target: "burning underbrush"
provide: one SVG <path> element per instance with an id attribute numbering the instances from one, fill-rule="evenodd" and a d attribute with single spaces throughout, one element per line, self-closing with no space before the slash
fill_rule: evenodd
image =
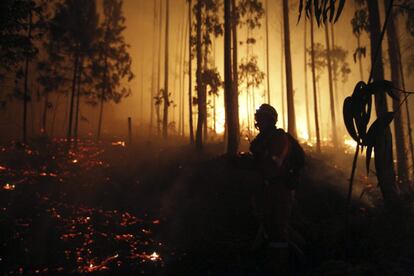
<path id="1" fill-rule="evenodd" d="M 43 143 L 30 147 L 12 143 L 2 148 L 0 175 L 2 189 L 0 193 L 1 214 L 0 225 L 2 229 L 0 259 L 2 274 L 84 273 L 102 271 L 134 271 L 152 274 L 161 270 L 164 265 L 163 254 L 171 254 L 165 248 L 164 243 L 156 238 L 156 234 L 160 225 L 160 218 L 139 205 L 128 213 L 121 203 L 108 202 L 109 194 L 113 194 L 115 200 L 122 200 L 118 189 L 113 188 L 119 184 L 111 181 L 115 165 L 107 161 L 114 155 L 124 156 L 128 154 L 117 146 L 97 145 L 91 142 L 79 142 L 78 148 L 68 151 L 64 140 L 58 140 L 51 143 Z M 132 186 L 126 183 L 123 188 L 128 189 Z"/>
<path id="2" fill-rule="evenodd" d="M 258 227 L 258 215 L 253 206 L 263 192 L 259 175 L 251 171 L 239 169 L 230 159 L 220 155 L 223 150 L 222 145 L 209 145 L 202 153 L 194 151 L 192 147 L 174 143 L 174 147 L 148 142 L 130 146 L 119 140 L 106 142 L 78 141 L 77 148 L 68 149 L 66 140 L 37 141 L 29 147 L 14 143 L 0 147 L 0 229 L 0 270 L 2 274 L 51 274 L 84 273 L 181 275 L 256 274 L 263 272 L 265 257 L 264 250 L 252 250 L 252 243 Z M 363 170 L 359 170 L 349 218 L 349 227 L 345 226 L 347 182 L 352 156 L 332 154 L 317 155 L 307 148 L 308 157 L 303 184 L 297 191 L 292 215 L 290 237 L 294 250 L 294 269 L 301 275 L 330 275 L 339 271 L 353 275 L 406 273 L 414 268 L 414 257 L 411 252 L 414 226 L 401 217 L 391 216 L 382 209 L 378 188 L 373 177 L 366 178 Z"/>

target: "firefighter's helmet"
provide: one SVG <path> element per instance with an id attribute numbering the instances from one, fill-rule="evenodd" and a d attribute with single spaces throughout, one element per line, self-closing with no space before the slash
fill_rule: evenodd
<path id="1" fill-rule="evenodd" d="M 255 119 L 256 121 L 263 120 L 271 120 L 272 124 L 275 125 L 278 119 L 278 114 L 274 107 L 268 104 L 262 104 L 256 111 L 255 115 Z"/>

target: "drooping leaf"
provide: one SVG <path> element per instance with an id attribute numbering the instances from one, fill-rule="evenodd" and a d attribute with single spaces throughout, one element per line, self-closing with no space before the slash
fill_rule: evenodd
<path id="1" fill-rule="evenodd" d="M 337 22 L 343 10 L 345 4 L 345 0 L 339 0 L 339 3 L 336 15 L 334 22 L 335 23 Z"/>
<path id="2" fill-rule="evenodd" d="M 353 116 L 353 108 L 352 99 L 351 97 L 347 97 L 344 101 L 343 108 L 343 116 L 345 125 L 348 132 L 351 137 L 357 142 L 360 140 L 356 131 L 355 128 Z"/>
<path id="3" fill-rule="evenodd" d="M 297 23 L 299 23 L 302 13 L 303 9 L 303 0 L 299 0 L 299 12 L 298 19 Z"/>
<path id="4" fill-rule="evenodd" d="M 314 13 L 317 23 L 318 26 L 320 26 L 320 22 L 322 9 L 319 4 L 319 0 L 314 0 Z"/>
<path id="5" fill-rule="evenodd" d="M 367 175 L 369 175 L 369 171 L 370 163 L 372 152 L 373 147 L 371 146 L 367 146 L 366 155 L 366 165 Z"/>
<path id="6" fill-rule="evenodd" d="M 369 90 L 371 94 L 373 94 L 381 92 L 386 92 L 389 96 L 395 100 L 399 101 L 399 94 L 396 90 L 392 82 L 387 80 L 378 80 L 380 81 L 375 81 L 367 85 L 367 89 Z"/>
<path id="7" fill-rule="evenodd" d="M 370 118 L 372 99 L 371 94 L 368 93 L 366 89 L 366 85 L 362 80 L 356 84 L 354 91 L 351 97 L 352 99 L 352 108 L 353 116 L 358 133 L 358 135 L 362 140 L 365 137 L 368 123 Z"/>
<path id="8" fill-rule="evenodd" d="M 366 146 L 375 146 L 377 137 L 384 135 L 387 128 L 394 118 L 394 112 L 388 112 L 383 114 L 374 121 L 370 127 L 365 138 L 364 140 L 363 138 L 363 144 Z"/>
<path id="9" fill-rule="evenodd" d="M 330 1 L 329 10 L 330 12 L 329 17 L 329 22 L 332 22 L 332 20 L 335 14 L 335 0 L 330 0 L 329 3 Z"/>

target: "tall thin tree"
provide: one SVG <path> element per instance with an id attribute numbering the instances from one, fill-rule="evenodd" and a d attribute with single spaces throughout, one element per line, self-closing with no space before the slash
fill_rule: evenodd
<path id="1" fill-rule="evenodd" d="M 392 207 L 399 202 L 398 192 L 395 181 L 395 176 L 392 153 L 392 138 L 390 128 L 386 127 L 385 135 L 381 135 L 376 139 L 375 154 L 375 165 L 378 182 L 384 198 L 384 202 L 386 206 Z M 380 23 L 378 1 L 367 1 L 369 15 L 370 29 L 371 60 L 372 72 L 372 79 L 375 81 L 379 81 L 384 79 L 384 73 L 382 61 L 382 53 Z M 375 109 L 378 117 L 387 112 L 386 96 L 384 91 L 375 92 Z"/>
<path id="2" fill-rule="evenodd" d="M 314 22 L 313 13 L 310 20 L 311 22 L 311 55 L 312 77 L 313 90 L 314 102 L 314 110 L 315 126 L 316 144 L 317 152 L 321 153 L 320 134 L 319 124 L 318 107 L 318 99 L 317 94 L 316 83 L 315 60 L 314 38 Z"/>
<path id="3" fill-rule="evenodd" d="M 189 117 L 189 121 L 190 143 L 193 144 L 194 142 L 194 136 L 193 121 L 192 100 L 193 102 L 192 95 L 192 57 L 191 48 L 192 40 L 191 42 L 192 32 L 192 0 L 189 0 L 188 9 L 189 30 L 188 43 L 188 56 L 189 60 L 188 62 L 189 66 L 188 70 L 189 72 L 188 81 L 189 79 L 188 92 L 188 99 Z"/>
<path id="4" fill-rule="evenodd" d="M 305 28 L 304 35 L 304 76 L 305 82 L 304 80 L 305 90 L 305 101 L 306 107 L 305 105 L 306 111 L 306 119 L 307 125 L 308 139 L 309 141 L 311 137 L 311 133 L 310 114 L 310 109 L 308 85 L 308 77 L 307 66 L 308 68 L 307 61 L 307 20 L 304 20 L 304 30 Z"/>
<path id="5" fill-rule="evenodd" d="M 25 59 L 25 64 L 24 85 L 23 106 L 23 121 L 22 128 L 23 126 L 22 137 L 23 143 L 27 143 L 27 105 L 30 97 L 29 95 L 28 86 L 29 70 L 30 54 L 28 50 L 26 50 Z M 30 10 L 28 17 L 29 17 L 27 31 L 27 40 L 29 41 L 31 40 L 32 32 L 32 13 Z"/>
<path id="6" fill-rule="evenodd" d="M 394 127 L 396 144 L 397 162 L 397 168 L 398 180 L 403 189 L 407 192 L 408 190 L 408 171 L 407 158 L 405 146 L 405 139 L 402 114 L 400 106 L 401 104 L 399 99 L 393 99 L 392 103 L 393 109 L 396 114 L 394 118 Z M 402 87 L 402 77 L 400 71 L 400 66 L 401 60 L 399 59 L 397 45 L 394 41 L 398 41 L 393 14 L 391 14 L 388 21 L 387 28 L 388 48 L 388 52 L 391 68 L 391 79 L 393 83 L 396 87 Z M 384 5 L 387 7 L 390 1 L 388 0 L 384 0 Z"/>
<path id="7" fill-rule="evenodd" d="M 236 155 L 237 153 L 239 142 L 239 129 L 238 106 L 238 93 L 233 93 L 235 92 L 232 86 L 233 82 L 232 80 L 231 47 L 231 43 L 232 17 L 232 7 L 234 10 L 235 7 L 231 5 L 231 0 L 224 0 L 224 54 L 225 88 L 225 112 L 226 116 L 227 136 L 227 155 Z"/>
<path id="8" fill-rule="evenodd" d="M 164 105 L 163 112 L 163 129 L 162 127 L 163 135 L 164 139 L 168 137 L 168 109 L 170 104 L 169 97 L 169 86 L 168 88 L 169 82 L 169 48 L 169 0 L 166 0 L 166 9 L 165 40 L 165 49 L 164 79 L 163 100 Z"/>
<path id="9" fill-rule="evenodd" d="M 290 38 L 289 15 L 288 0 L 283 0 L 283 10 L 284 32 L 285 59 L 286 73 L 287 102 L 288 120 L 288 131 L 293 137 L 297 137 L 296 128 L 295 108 L 294 101 L 294 96 L 292 76 L 292 66 L 291 55 Z"/>
<path id="10" fill-rule="evenodd" d="M 267 89 L 267 101 L 269 105 L 271 100 L 270 87 L 270 79 L 269 60 L 269 17 L 269 11 L 270 9 L 269 2 L 270 1 L 266 0 L 266 9 L 265 22 L 266 42 L 266 69 Z"/>
<path id="11" fill-rule="evenodd" d="M 197 0 L 196 5 L 196 58 L 197 66 L 196 71 L 197 93 L 198 115 L 197 119 L 196 140 L 195 140 L 197 149 L 201 149 L 203 147 L 203 143 L 202 139 L 203 139 L 202 133 L 204 118 L 203 110 L 204 112 L 203 103 L 204 102 L 203 95 L 202 72 L 202 59 L 201 30 L 202 22 L 201 11 L 202 9 L 201 0 Z"/>
<path id="12" fill-rule="evenodd" d="M 337 130 L 336 123 L 335 104 L 333 86 L 332 68 L 331 57 L 331 51 L 329 37 L 328 28 L 328 24 L 327 22 L 324 26 L 325 34 L 326 52 L 327 68 L 328 74 L 329 96 L 330 101 L 331 123 L 332 139 L 334 147 L 335 148 L 339 147 L 338 146 Z"/>

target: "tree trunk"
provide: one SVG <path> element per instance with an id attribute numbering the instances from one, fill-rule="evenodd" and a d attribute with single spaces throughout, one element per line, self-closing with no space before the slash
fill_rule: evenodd
<path id="1" fill-rule="evenodd" d="M 232 86 L 232 75 L 231 52 L 231 38 L 232 20 L 235 26 L 234 17 L 231 21 L 232 16 L 231 9 L 231 0 L 224 0 L 224 63 L 225 97 L 225 108 L 227 131 L 227 155 L 236 155 L 237 153 L 239 142 L 239 129 L 238 106 L 238 93 L 236 93 Z M 233 5 L 233 15 L 236 8 Z"/>
<path id="2" fill-rule="evenodd" d="M 141 64 L 141 77 L 140 92 L 141 90 L 140 97 L 140 116 L 140 120 L 138 120 L 141 124 L 142 125 L 144 121 L 144 68 L 143 64 L 144 62 L 142 57 Z M 143 51 L 143 56 L 145 56 Z"/>
<path id="3" fill-rule="evenodd" d="M 42 120 L 42 125 L 41 129 L 42 135 L 48 136 L 47 135 L 47 131 L 46 127 L 47 123 L 47 116 L 49 101 L 49 93 L 47 90 L 45 93 L 45 100 L 43 113 Z"/>
<path id="4" fill-rule="evenodd" d="M 53 137 L 54 135 L 54 130 L 56 118 L 57 113 L 57 109 L 61 95 L 62 94 L 58 94 L 58 95 L 55 102 L 53 109 L 53 114 L 51 126 L 50 133 L 50 137 Z M 66 116 L 65 117 L 66 119 Z"/>
<path id="5" fill-rule="evenodd" d="M 203 81 L 202 86 L 202 93 L 203 93 L 202 97 L 203 101 L 202 103 L 203 109 L 203 120 L 204 118 L 203 124 L 204 142 L 206 142 L 208 138 L 208 125 L 207 100 L 208 95 L 207 94 L 207 85 Z M 203 71 L 207 73 L 208 67 L 208 45 L 206 41 L 204 41 L 204 50 Z M 204 31 L 207 32 L 207 31 L 208 30 Z"/>
<path id="6" fill-rule="evenodd" d="M 105 68 L 104 66 L 103 84 L 101 89 L 100 106 L 99 117 L 98 121 L 98 125 L 97 140 L 99 141 L 101 138 L 101 133 L 103 117 L 103 108 L 105 100 L 106 89 L 108 85 L 108 76 L 107 78 L 108 66 L 107 57 L 105 54 L 104 60 Z"/>
<path id="7" fill-rule="evenodd" d="M 74 60 L 73 78 L 72 81 L 72 88 L 70 101 L 69 116 L 69 120 L 67 132 L 67 141 L 69 145 L 71 143 L 72 133 L 73 112 L 74 106 L 74 101 L 76 89 L 76 82 L 78 73 L 78 69 L 79 57 L 77 53 Z"/>
<path id="8" fill-rule="evenodd" d="M 407 127 L 409 142 L 411 157 L 411 163 L 413 167 L 414 165 L 414 150 L 412 132 L 410 114 L 409 107 L 409 103 L 408 98 L 405 102 L 406 115 L 407 119 Z M 400 62 L 399 63 L 399 68 L 401 79 L 401 86 L 403 90 L 406 90 L 405 84 L 405 80 L 404 75 L 402 63 L 401 52 L 399 41 L 400 40 L 396 40 L 395 43 L 397 44 L 398 58 Z M 397 26 L 395 26 L 396 28 L 397 30 Z M 409 174 L 409 172 L 406 173 Z"/>
<path id="9" fill-rule="evenodd" d="M 288 131 L 293 137 L 297 137 L 296 128 L 296 124 L 294 104 L 294 96 L 292 76 L 291 48 L 290 47 L 290 36 L 289 17 L 288 0 L 283 0 L 283 9 L 284 31 L 284 37 L 285 55 L 286 77 L 287 99 L 288 121 Z"/>
<path id="10" fill-rule="evenodd" d="M 165 72 L 164 80 L 163 101 L 164 102 L 163 117 L 163 137 L 165 140 L 168 136 L 168 118 L 169 96 L 168 80 L 169 70 L 169 62 L 168 57 L 169 53 L 169 40 L 169 0 L 166 0 L 166 22 L 165 29 L 166 27 L 165 34 L 165 69 L 164 74 Z"/>
<path id="11" fill-rule="evenodd" d="M 395 113 L 394 120 L 394 128 L 396 139 L 397 167 L 398 177 L 398 181 L 404 190 L 408 193 L 408 168 L 406 154 L 405 143 L 405 139 L 403 125 L 403 121 L 402 114 L 400 106 L 400 100 L 392 100 L 393 109 Z M 396 87 L 402 87 L 400 69 L 400 65 L 401 61 L 398 55 L 398 50 L 396 42 L 398 39 L 395 27 L 394 18 L 391 13 L 388 23 L 387 27 L 388 49 L 388 53 L 390 61 L 391 69 L 391 79 L 393 83 Z M 383 5 L 388 6 L 389 4 L 389 0 L 385 0 Z M 400 93 L 397 90 L 396 93 Z"/>
<path id="12" fill-rule="evenodd" d="M 286 123 L 285 116 L 286 118 L 285 111 L 285 83 L 284 66 L 283 66 L 285 58 L 284 47 L 284 42 L 283 35 L 284 37 L 283 26 L 283 21 L 281 21 L 281 63 L 280 61 L 281 67 L 281 97 L 282 121 L 282 128 L 285 129 L 286 129 Z"/>
<path id="13" fill-rule="evenodd" d="M 332 68 L 331 59 L 331 50 L 329 40 L 328 28 L 327 21 L 324 25 L 325 33 L 326 49 L 326 53 L 327 63 L 329 91 L 330 105 L 331 117 L 331 121 L 332 139 L 334 148 L 338 148 L 337 128 L 336 123 L 335 104 L 333 86 Z"/>
<path id="14" fill-rule="evenodd" d="M 305 95 L 306 113 L 306 117 L 308 136 L 308 140 L 310 140 L 311 136 L 310 116 L 310 112 L 309 107 L 310 103 L 309 102 L 308 80 L 307 69 L 308 65 L 307 64 L 307 20 L 304 20 L 304 25 L 305 23 L 304 30 L 305 28 L 304 37 L 304 73 L 305 83 L 304 81 L 305 87 Z"/>
<path id="15" fill-rule="evenodd" d="M 319 118 L 318 120 L 318 100 L 317 93 L 316 84 L 315 63 L 314 42 L 314 16 L 312 13 L 311 18 L 311 56 L 312 76 L 313 91 L 314 101 L 314 110 L 315 124 L 316 144 L 317 152 L 319 153 L 321 152 L 320 141 Z"/>
<path id="16" fill-rule="evenodd" d="M 331 49 L 334 50 L 335 50 L 335 41 L 334 36 L 335 38 L 334 27 L 334 23 L 330 23 L 331 31 Z M 334 95 L 339 95 L 337 85 L 337 76 L 335 75 L 333 75 L 333 81 L 334 87 L 333 92 L 334 90 Z M 336 59 L 332 59 L 332 70 L 336 75 L 337 69 L 337 64 Z"/>
<path id="17" fill-rule="evenodd" d="M 188 90 L 189 88 L 188 94 L 189 114 L 189 129 L 190 135 L 189 133 L 190 139 L 190 143 L 194 145 L 194 135 L 193 122 L 192 101 L 192 62 L 191 45 L 192 25 L 192 10 L 191 12 L 192 6 L 192 0 L 189 0 L 188 12 L 189 24 L 189 34 L 188 38 L 189 50 L 189 85 Z"/>
<path id="18" fill-rule="evenodd" d="M 185 119 L 184 121 L 185 113 L 185 68 L 184 70 L 185 62 L 185 56 L 187 48 L 187 44 L 186 40 L 187 36 L 188 26 L 192 22 L 187 17 L 185 28 L 185 32 L 183 38 L 183 50 L 181 60 L 181 67 L 180 74 L 181 78 L 180 99 L 181 104 L 180 105 L 180 111 L 181 117 L 180 115 L 181 121 L 181 136 L 183 136 L 184 138 L 185 132 Z"/>
<path id="19" fill-rule="evenodd" d="M 203 101 L 205 104 L 205 100 L 203 98 L 202 69 L 202 65 L 201 32 L 201 2 L 202 1 L 198 0 L 196 4 L 196 45 L 196 51 L 197 51 L 196 55 L 197 67 L 196 71 L 197 91 L 198 115 L 197 121 L 196 140 L 196 147 L 200 150 L 203 146 L 203 138 L 202 134 L 204 118 L 204 114 Z"/>
<path id="20" fill-rule="evenodd" d="M 149 133 L 149 137 L 152 137 L 153 127 L 154 107 L 153 101 L 156 94 L 155 87 L 155 68 L 156 48 L 156 33 L 157 13 L 157 8 L 156 1 L 153 1 L 154 6 L 154 10 L 153 31 L 153 40 L 152 45 L 153 49 L 152 66 L 151 87 L 150 108 L 150 112 Z"/>
<path id="21" fill-rule="evenodd" d="M 161 79 L 161 47 L 162 27 L 162 15 L 161 17 L 162 11 L 162 4 L 163 0 L 160 0 L 160 13 L 159 22 L 158 51 L 158 68 L 157 73 L 158 71 L 157 78 L 158 76 L 157 85 L 157 94 L 156 92 L 157 97 L 158 97 L 160 93 L 161 83 L 160 85 Z M 160 111 L 160 107 L 158 104 L 156 108 L 157 116 L 157 135 L 159 136 L 161 133 L 161 124 Z"/>
<path id="22" fill-rule="evenodd" d="M 266 9 L 265 20 L 266 20 L 265 24 L 266 30 L 265 28 L 266 36 L 266 67 L 267 77 L 266 75 L 267 83 L 267 101 L 269 105 L 271 100 L 270 93 L 270 83 L 269 56 L 269 26 L 268 19 L 269 5 L 268 0 L 266 0 Z"/>
<path id="23" fill-rule="evenodd" d="M 229 35 L 231 35 L 231 38 L 229 38 L 233 41 L 231 42 L 233 47 L 232 52 L 232 57 L 230 57 L 232 64 L 232 68 L 230 68 L 230 72 L 232 69 L 232 83 L 233 95 L 238 95 L 238 51 L 237 30 L 237 21 L 236 23 L 237 15 L 237 11 L 236 0 L 231 0 L 231 6 L 232 4 L 231 13 L 232 19 L 230 22 L 231 26 L 231 30 L 229 31 Z"/>
<path id="24" fill-rule="evenodd" d="M 77 82 L 77 87 L 76 104 L 75 123 L 74 129 L 75 147 L 77 147 L 78 133 L 79 116 L 80 104 L 81 83 L 83 68 L 83 58 L 81 58 L 81 60 L 79 68 L 79 72 Z"/>
<path id="25" fill-rule="evenodd" d="M 23 121 L 22 128 L 23 126 L 22 137 L 23 143 L 27 143 L 27 106 L 29 98 L 28 83 L 29 63 L 29 54 L 27 51 L 25 59 L 25 71 L 24 86 L 23 107 Z M 28 32 L 27 37 L 30 42 L 31 41 L 32 23 L 32 14 L 30 11 L 29 18 Z"/>
<path id="26" fill-rule="evenodd" d="M 378 180 L 384 199 L 385 206 L 392 207 L 398 202 L 398 193 L 395 181 L 395 177 L 392 152 L 392 138 L 390 129 L 388 126 L 386 132 L 383 136 L 377 137 L 375 152 L 375 166 Z M 371 58 L 372 76 L 374 81 L 383 80 L 384 76 L 382 61 L 382 50 L 380 38 L 380 25 L 378 3 L 377 1 L 367 1 L 369 15 L 370 29 Z M 375 95 L 375 108 L 378 117 L 387 112 L 386 96 L 384 91 L 378 91 Z M 378 46 L 378 52 L 376 57 L 375 55 L 375 50 Z"/>

